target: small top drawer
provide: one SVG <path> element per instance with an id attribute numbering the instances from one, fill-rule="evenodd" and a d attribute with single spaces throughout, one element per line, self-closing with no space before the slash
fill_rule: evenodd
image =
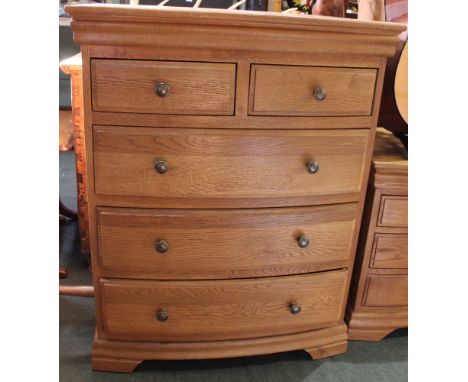
<path id="1" fill-rule="evenodd" d="M 371 114 L 377 70 L 373 69 L 326 67 L 288 66 L 266 65 L 252 65 L 251 74 L 251 82 L 249 108 L 249 114 L 254 115 L 317 116 L 363 116 Z"/>
<path id="2" fill-rule="evenodd" d="M 127 60 L 92 59 L 91 64 L 92 88 L 92 106 L 94 111 L 168 114 L 234 115 L 235 84 L 235 64 L 217 63 L 203 63 Z"/>
<path id="3" fill-rule="evenodd" d="M 407 196 L 383 195 L 381 198 L 377 225 L 387 227 L 408 227 L 408 200 Z"/>

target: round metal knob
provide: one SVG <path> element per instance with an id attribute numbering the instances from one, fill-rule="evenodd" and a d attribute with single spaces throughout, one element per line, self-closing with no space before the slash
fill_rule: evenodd
<path id="1" fill-rule="evenodd" d="M 158 83 L 155 88 L 155 93 L 160 97 L 166 97 L 169 93 L 169 87 L 167 84 L 163 83 Z"/>
<path id="2" fill-rule="evenodd" d="M 166 310 L 162 309 L 161 309 L 157 311 L 156 317 L 158 321 L 163 322 L 168 320 L 169 316 Z"/>
<path id="3" fill-rule="evenodd" d="M 155 165 L 154 167 L 157 173 L 158 172 L 159 174 L 163 174 L 167 172 L 168 170 L 168 165 L 166 162 L 162 161 L 158 161 Z"/>
<path id="4" fill-rule="evenodd" d="M 290 312 L 295 315 L 300 313 L 301 311 L 301 306 L 298 304 L 291 304 L 289 308 L 290 308 Z"/>
<path id="5" fill-rule="evenodd" d="M 298 246 L 301 248 L 306 248 L 309 244 L 310 240 L 306 237 L 304 236 L 300 236 L 297 240 Z"/>
<path id="6" fill-rule="evenodd" d="M 323 101 L 326 97 L 326 90 L 320 87 L 314 87 L 313 91 L 313 95 L 316 100 L 319 101 Z"/>
<path id="7" fill-rule="evenodd" d="M 306 165 L 307 171 L 312 174 L 315 174 L 319 169 L 319 164 L 315 161 L 309 161 Z"/>
<path id="8" fill-rule="evenodd" d="M 168 248 L 168 245 L 166 241 L 162 240 L 160 240 L 155 244 L 155 248 L 157 252 L 162 253 L 163 253 L 167 252 Z"/>

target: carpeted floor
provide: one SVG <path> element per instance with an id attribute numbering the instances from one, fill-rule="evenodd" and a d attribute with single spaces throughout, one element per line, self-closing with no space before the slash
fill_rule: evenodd
<path id="1" fill-rule="evenodd" d="M 327 382 L 343 381 L 350 382 L 394 382 L 407 381 L 408 367 L 408 343 L 407 330 L 398 330 L 381 342 L 373 343 L 350 341 L 347 353 L 324 360 L 312 361 L 305 352 L 300 351 L 263 356 L 203 361 L 145 361 L 131 374 L 92 372 L 90 364 L 91 341 L 94 333 L 94 299 L 87 298 L 60 296 L 60 381 L 69 382 L 93 381 L 132 382 L 154 381 L 175 382 L 195 381 L 238 382 L 248 381 L 271 382 L 310 382 L 314 381 Z M 68 279 L 60 280 L 61 284 L 91 284 L 91 276 L 87 269 L 86 263 L 80 252 L 76 222 L 60 224 L 60 263 L 68 266 L 70 275 Z M 60 154 L 60 190 L 62 201 L 68 206 L 73 207 L 76 202 L 73 152 Z"/>

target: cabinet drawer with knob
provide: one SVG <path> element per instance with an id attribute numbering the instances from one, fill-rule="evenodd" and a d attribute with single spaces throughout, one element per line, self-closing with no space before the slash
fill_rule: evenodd
<path id="1" fill-rule="evenodd" d="M 291 208 L 231 210 L 163 210 L 107 208 L 99 207 L 97 213 L 100 269 L 104 277 L 114 277 L 148 279 L 209 279 L 255 277 L 305 273 L 347 267 L 350 255 L 350 244 L 353 234 L 357 209 L 356 202 L 342 205 Z"/>
<path id="2" fill-rule="evenodd" d="M 325 67 L 291 66 L 273 65 L 252 65 L 251 70 L 249 115 L 308 116 L 366 116 L 371 115 L 377 71 L 376 69 Z"/>
<path id="3" fill-rule="evenodd" d="M 146 113 L 154 114 L 233 115 L 234 109 L 236 65 L 225 63 L 206 63 L 130 60 L 116 60 L 94 59 L 91 62 L 92 92 L 92 106 L 94 111 Z"/>
<path id="4" fill-rule="evenodd" d="M 238 207 L 266 207 L 358 201 L 360 195 L 366 149 L 369 138 L 369 130 L 313 130 L 296 130 L 280 131 L 266 130 L 184 129 L 148 128 L 108 126 L 94 126 L 94 152 L 95 190 L 97 195 L 125 196 L 125 206 L 146 207 Z"/>
<path id="5" fill-rule="evenodd" d="M 142 281 L 107 279 L 101 279 L 101 296 L 104 315 L 103 320 L 104 330 L 107 338 L 116 340 L 157 341 L 196 341 L 252 338 L 301 332 L 338 324 L 341 319 L 347 272 L 341 270 L 314 274 L 241 280 L 193 281 Z"/>

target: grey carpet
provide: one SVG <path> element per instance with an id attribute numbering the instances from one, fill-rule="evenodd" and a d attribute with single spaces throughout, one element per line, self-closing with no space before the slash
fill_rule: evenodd
<path id="1" fill-rule="evenodd" d="M 381 342 L 373 343 L 350 341 L 347 353 L 324 360 L 312 361 L 305 352 L 299 351 L 270 355 L 229 359 L 198 361 L 145 361 L 131 374 L 92 372 L 90 364 L 91 341 L 94 333 L 94 299 L 87 298 L 60 296 L 60 381 L 66 382 L 97 381 L 127 382 L 160 381 L 180 382 L 191 381 L 241 382 L 245 381 L 274 382 L 280 381 L 303 382 L 321 381 L 326 382 L 344 381 L 348 382 L 394 382 L 407 381 L 408 365 L 408 338 L 406 329 L 397 331 Z M 91 284 L 91 276 L 87 269 L 85 260 L 80 253 L 76 222 L 61 224 L 60 231 L 60 262 L 68 266 L 70 275 L 68 279 L 61 280 L 61 284 Z M 76 203 L 76 190 L 75 192 L 73 153 L 60 153 L 60 190 L 62 199 L 67 206 L 73 207 Z"/>

